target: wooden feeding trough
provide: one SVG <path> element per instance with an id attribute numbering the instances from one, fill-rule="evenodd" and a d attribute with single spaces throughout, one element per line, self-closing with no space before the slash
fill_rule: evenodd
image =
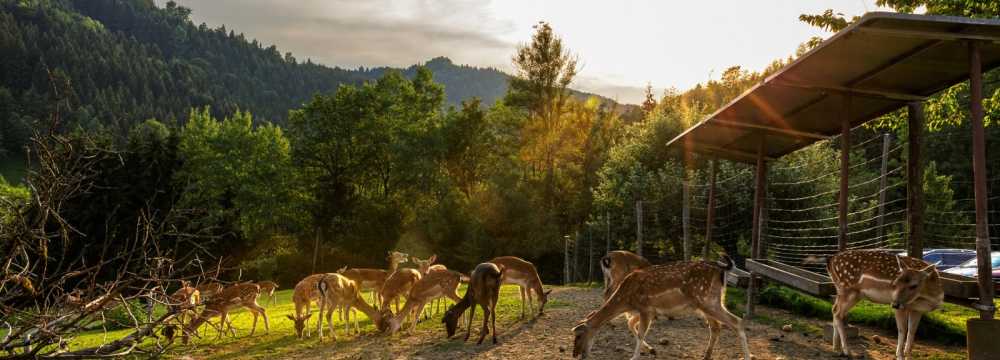
<path id="1" fill-rule="evenodd" d="M 747 271 L 735 267 L 726 273 L 726 282 L 728 286 L 744 288 L 748 287 L 750 275 Z"/>
<path id="2" fill-rule="evenodd" d="M 748 270 L 764 277 L 797 289 L 811 295 L 823 298 L 832 296 L 836 294 L 836 288 L 828 276 L 816 273 L 775 261 L 762 259 L 749 259 L 746 261 Z"/>
<path id="3" fill-rule="evenodd" d="M 955 302 L 961 305 L 966 305 L 965 302 L 961 302 L 953 301 L 953 299 L 966 299 L 979 298 L 979 291 L 977 279 L 969 277 L 943 272 L 939 272 L 942 288 L 949 302 Z"/>

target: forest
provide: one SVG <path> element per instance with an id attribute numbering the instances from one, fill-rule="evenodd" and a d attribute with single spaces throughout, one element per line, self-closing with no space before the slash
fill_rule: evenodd
<path id="1" fill-rule="evenodd" d="M 703 217 L 704 188 L 711 159 L 695 157 L 686 171 L 680 153 L 664 144 L 792 59 L 777 59 L 766 69 L 749 70 L 734 64 L 717 78 L 687 90 L 647 91 L 646 101 L 637 108 L 572 90 L 579 60 L 561 41 L 557 30 L 542 22 L 512 57 L 515 74 L 455 65 L 443 57 L 406 69 L 377 68 L 349 70 L 299 60 L 229 29 L 193 24 L 189 10 L 170 1 L 160 8 L 150 0 L 0 0 L 0 126 L 0 164 L 27 164 L 25 178 L 0 178 L 0 235 L 5 253 L 23 232 L 44 224 L 32 192 L 44 183 L 48 167 L 74 169 L 85 192 L 62 198 L 59 223 L 70 228 L 58 251 L 96 258 L 108 250 L 90 246 L 93 238 L 124 245 L 137 239 L 136 223 L 152 221 L 165 230 L 164 244 L 181 243 L 185 235 L 200 235 L 200 247 L 228 277 L 270 278 L 288 284 L 311 272 L 332 270 L 333 265 L 383 266 L 386 252 L 395 248 L 437 257 L 457 269 L 471 268 L 481 259 L 509 253 L 538 263 L 545 282 L 562 282 L 565 251 L 588 245 L 636 249 L 637 221 L 643 222 L 648 255 L 664 259 L 681 259 L 683 178 L 691 178 L 693 219 Z M 934 96 L 927 104 L 929 163 L 925 180 L 931 223 L 969 223 L 971 169 L 968 116 L 968 85 L 964 83 Z M 777 161 L 772 170 L 778 185 L 769 190 L 776 207 L 802 212 L 786 216 L 774 213 L 773 221 L 832 217 L 836 209 L 822 206 L 835 197 L 836 177 L 823 177 L 836 168 L 836 138 Z M 859 182 L 878 176 L 883 137 L 892 141 L 890 169 L 905 164 L 905 109 L 852 132 L 855 154 L 858 201 L 851 203 L 858 219 L 873 219 L 871 194 L 885 191 L 890 199 L 905 198 L 905 187 L 881 189 Z M 741 164 L 719 162 L 721 219 L 714 244 L 706 244 L 697 223 L 693 248 L 746 256 L 750 222 L 740 212 L 749 208 L 752 174 Z M 905 13 L 923 5 L 930 14 L 1000 17 L 995 6 L 953 6 L 947 1 L 879 0 L 879 4 Z M 1000 71 L 986 74 L 988 154 L 999 153 Z M 801 16 L 800 20 L 833 32 L 852 22 L 832 11 Z M 967 248 L 966 229 L 941 229 L 932 244 Z M 818 45 L 818 39 L 805 39 L 795 57 Z M 892 223 L 895 244 L 902 240 L 902 224 Z M 906 174 L 898 171 L 886 175 L 894 185 Z M 817 233 L 809 244 L 821 244 L 827 233 Z M 1000 171 L 1000 163 L 987 164 L 992 175 Z M 37 221 L 13 227 L 16 218 Z M 586 280 L 574 267 L 574 280 Z M 867 240 L 866 226 L 856 235 Z"/>

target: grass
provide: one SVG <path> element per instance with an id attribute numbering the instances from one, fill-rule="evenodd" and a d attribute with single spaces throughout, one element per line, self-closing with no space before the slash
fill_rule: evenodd
<path id="1" fill-rule="evenodd" d="M 232 312 L 231 317 L 238 336 L 234 338 L 227 336 L 217 339 L 217 331 L 206 324 L 199 329 L 202 338 L 192 337 L 189 345 L 179 345 L 177 340 L 167 356 L 188 355 L 196 358 L 213 359 L 259 359 L 274 358 L 315 348 L 330 346 L 329 334 L 325 343 L 317 342 L 314 331 L 312 338 L 300 340 L 295 337 L 293 323 L 285 316 L 294 314 L 294 305 L 291 301 L 292 290 L 274 292 L 277 298 L 274 305 L 267 305 L 264 298 L 259 299 L 259 303 L 265 307 L 270 320 L 270 330 L 265 335 L 262 320 L 258 321 L 257 331 L 254 336 L 248 336 L 253 320 L 252 315 L 243 309 Z M 520 315 L 520 295 L 517 287 L 508 285 L 502 288 L 500 301 L 497 306 L 497 325 L 515 323 Z M 109 332 L 95 331 L 83 334 L 70 342 L 71 350 L 98 345 L 126 336 L 132 330 L 118 330 Z M 333 315 L 338 338 L 338 347 L 353 342 L 357 335 L 343 333 L 343 323 Z M 429 320 L 425 320 L 417 324 L 417 330 L 444 331 L 439 314 Z M 364 314 L 359 312 L 362 336 L 376 331 L 372 323 Z M 565 307 L 571 304 L 557 300 L 550 300 L 545 309 Z M 442 342 L 440 346 L 457 346 L 452 342 Z M 477 310 L 477 319 L 482 320 L 482 310 Z M 315 313 L 309 325 L 315 327 Z M 462 294 L 466 291 L 463 286 L 458 292 Z M 365 299 L 370 299 L 370 295 L 366 292 Z M 147 345 L 152 344 L 152 340 L 147 340 Z M 433 308 L 432 304 L 428 304 L 427 308 Z"/>
<path id="2" fill-rule="evenodd" d="M 944 303 L 936 310 L 925 315 L 921 321 L 917 334 L 919 338 L 929 339 L 943 343 L 960 345 L 965 343 L 966 335 L 966 329 L 965 324 L 968 319 L 978 317 L 978 312 L 968 308 L 948 303 Z M 827 320 L 832 319 L 832 302 L 814 297 L 786 287 L 770 285 L 764 288 L 760 294 L 760 303 L 772 307 L 784 309 L 798 315 Z M 859 324 L 894 331 L 896 327 L 894 313 L 890 307 L 861 300 L 848 314 L 848 322 L 852 324 Z M 734 312 L 743 310 L 741 304 L 745 304 L 745 297 L 740 289 L 730 289 L 729 294 L 740 292 L 741 303 L 727 304 Z"/>

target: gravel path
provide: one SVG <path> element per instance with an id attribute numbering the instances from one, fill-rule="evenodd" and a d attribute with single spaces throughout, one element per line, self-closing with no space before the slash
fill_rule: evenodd
<path id="1" fill-rule="evenodd" d="M 480 347 L 474 344 L 479 328 L 475 326 L 469 343 L 463 343 L 461 339 L 446 340 L 443 328 L 435 326 L 429 329 L 419 329 L 411 333 L 402 333 L 389 337 L 374 335 L 362 335 L 350 340 L 342 338 L 338 343 L 320 347 L 289 357 L 299 359 L 569 359 L 572 351 L 572 335 L 570 329 L 589 312 L 599 307 L 601 300 L 599 289 L 556 288 L 553 297 L 571 305 L 546 310 L 546 314 L 537 320 L 498 321 L 499 345 L 489 345 L 489 336 Z M 750 349 L 758 359 L 837 359 L 829 344 L 817 334 L 786 332 L 771 326 L 754 323 L 749 325 Z M 653 325 L 646 340 L 655 347 L 655 354 L 644 354 L 642 359 L 701 359 L 707 340 L 707 327 L 699 317 L 693 316 L 674 320 L 658 319 Z M 625 327 L 624 316 L 602 329 L 593 347 L 594 359 L 628 359 L 634 345 L 634 339 Z M 868 359 L 894 359 L 895 335 L 861 328 L 861 338 L 852 342 L 852 349 Z M 741 359 L 742 355 L 735 332 L 725 329 L 719 345 L 715 350 L 714 359 Z M 915 352 L 916 358 L 923 358 L 944 356 L 951 358 L 965 349 L 957 347 L 945 347 L 918 342 Z M 760 313 L 773 319 L 792 318 L 791 313 L 759 306 Z M 886 339 L 879 344 L 871 340 L 874 334 Z M 821 322 L 796 318 L 799 323 L 808 322 L 819 326 Z"/>

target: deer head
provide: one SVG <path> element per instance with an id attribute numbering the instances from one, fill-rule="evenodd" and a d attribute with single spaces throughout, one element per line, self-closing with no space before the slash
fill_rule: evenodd
<path id="1" fill-rule="evenodd" d="M 544 308 L 548 300 L 548 298 L 549 294 L 554 290 L 552 289 L 547 290 L 549 291 L 544 291 L 539 297 L 539 304 L 540 302 L 539 311 L 539 315 L 542 315 L 543 313 Z"/>
<path id="2" fill-rule="evenodd" d="M 577 326 L 573 328 L 574 336 L 573 358 L 586 358 L 589 354 L 595 339 L 594 333 L 589 326 L 585 322 L 581 322 Z"/>
<path id="3" fill-rule="evenodd" d="M 464 309 L 460 310 L 456 307 L 452 307 L 446 311 L 442 319 L 442 323 L 444 323 L 446 328 L 447 336 L 449 338 L 453 337 L 457 331 L 458 324 L 458 320 L 461 315 L 464 311 Z"/>
<path id="4" fill-rule="evenodd" d="M 422 260 L 416 257 L 411 257 L 412 262 L 418 265 L 418 269 L 422 274 L 426 274 L 430 267 L 436 260 L 436 254 L 425 260 Z"/>
<path id="5" fill-rule="evenodd" d="M 924 268 L 919 270 L 905 268 L 902 263 L 901 258 L 897 256 L 897 262 L 899 266 L 900 273 L 892 282 L 893 289 L 891 305 L 893 309 L 898 309 L 907 305 L 916 300 L 921 291 L 926 280 L 932 275 L 936 273 L 935 265 L 931 264 Z"/>
<path id="6" fill-rule="evenodd" d="M 295 316 L 291 315 L 285 315 L 294 322 L 294 327 L 296 334 L 299 339 L 302 339 L 306 324 L 306 321 L 311 317 L 312 313 L 308 313 L 300 318 L 296 318 Z"/>

